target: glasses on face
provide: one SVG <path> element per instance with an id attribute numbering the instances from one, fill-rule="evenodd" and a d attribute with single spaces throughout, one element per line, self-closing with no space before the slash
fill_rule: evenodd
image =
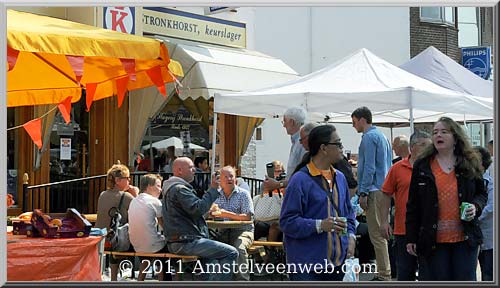
<path id="1" fill-rule="evenodd" d="M 131 177 L 129 176 L 125 177 L 117 177 L 120 179 L 126 179 L 130 181 Z"/>
<path id="2" fill-rule="evenodd" d="M 341 142 L 327 142 L 329 143 L 325 143 L 325 145 L 332 145 L 336 146 L 340 149 L 343 149 L 344 148 Z"/>

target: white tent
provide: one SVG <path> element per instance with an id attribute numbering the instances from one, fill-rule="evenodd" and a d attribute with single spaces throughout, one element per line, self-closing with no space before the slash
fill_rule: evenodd
<path id="1" fill-rule="evenodd" d="M 360 106 L 367 106 L 374 113 L 374 123 L 387 122 L 410 122 L 411 127 L 414 121 L 413 117 L 418 116 L 417 120 L 431 117 L 431 121 L 435 121 L 443 113 L 458 120 L 477 119 L 491 119 L 493 115 L 493 103 L 488 101 L 457 92 L 444 88 L 401 69 L 376 56 L 366 49 L 361 49 L 353 54 L 329 66 L 298 79 L 268 88 L 246 92 L 223 94 L 215 93 L 214 104 L 214 112 L 264 118 L 279 117 L 290 106 L 301 106 L 308 112 L 310 120 L 323 120 L 327 114 L 332 122 L 351 122 L 350 115 L 353 110 Z"/>
<path id="2" fill-rule="evenodd" d="M 166 149 L 171 146 L 175 146 L 175 155 L 180 157 L 183 153 L 184 146 L 183 141 L 179 138 L 175 137 L 171 137 L 166 139 L 155 142 L 152 143 L 151 146 L 159 150 L 164 149 Z M 189 143 L 189 149 L 192 149 L 196 151 L 206 151 L 208 150 L 204 147 L 191 143 Z M 150 148 L 150 144 L 142 146 L 142 150 L 147 150 Z"/>
<path id="3" fill-rule="evenodd" d="M 430 45 L 429 47 L 399 67 L 406 71 L 430 81 L 441 86 L 449 89 L 467 94 L 493 99 L 494 90 L 492 81 L 485 80 L 464 67 L 437 49 Z"/>

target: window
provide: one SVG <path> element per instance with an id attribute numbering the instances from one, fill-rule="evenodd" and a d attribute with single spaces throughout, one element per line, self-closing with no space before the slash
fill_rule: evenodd
<path id="1" fill-rule="evenodd" d="M 257 129 L 256 127 L 256 140 L 262 140 L 262 127 L 258 127 Z"/>
<path id="2" fill-rule="evenodd" d="M 480 34 L 481 26 L 481 21 L 480 12 L 479 8 L 473 7 L 459 7 L 458 10 L 458 15 L 457 19 L 458 27 L 458 41 L 459 47 L 464 47 L 481 46 L 481 32 Z"/>
<path id="3" fill-rule="evenodd" d="M 420 7 L 420 20 L 423 22 L 440 23 L 454 25 L 455 23 L 455 8 L 451 7 Z"/>

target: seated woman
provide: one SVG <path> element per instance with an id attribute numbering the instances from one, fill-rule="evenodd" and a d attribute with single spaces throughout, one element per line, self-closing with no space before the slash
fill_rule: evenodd
<path id="1" fill-rule="evenodd" d="M 108 189 L 100 193 L 98 200 L 97 217 L 95 227 L 98 228 L 105 228 L 110 232 L 111 218 L 109 211 L 112 209 L 119 206 L 120 201 L 123 195 L 122 205 L 119 211 L 122 217 L 120 223 L 123 224 L 128 223 L 128 210 L 130 203 L 137 195 L 140 189 L 130 184 L 130 173 L 128 167 L 122 164 L 115 164 L 107 171 L 107 183 Z M 113 257 L 110 257 L 111 277 L 111 281 L 117 281 L 118 269 L 118 260 Z"/>
<path id="2" fill-rule="evenodd" d="M 279 224 L 279 219 L 278 217 L 275 219 L 263 221 L 256 219 L 255 222 L 255 239 L 258 240 L 263 237 L 267 238 L 267 241 L 271 241 L 275 242 L 278 241 L 282 241 L 283 235 L 280 229 Z M 279 180 L 280 176 L 285 172 L 282 162 L 278 160 L 271 161 L 274 165 L 274 178 Z M 258 204 L 257 197 L 265 197 L 269 195 L 269 191 L 264 191 L 264 185 L 261 185 L 261 194 L 254 197 L 254 209 Z M 277 195 L 282 199 L 286 189 L 282 188 L 272 191 L 272 195 Z"/>
<path id="3" fill-rule="evenodd" d="M 161 193 L 162 177 L 157 174 L 147 174 L 140 177 L 140 194 L 131 201 L 128 211 L 129 218 L 129 233 L 130 241 L 136 252 L 155 253 L 159 252 L 168 253 L 166 240 L 163 234 L 157 231 L 159 227 L 163 227 L 162 208 L 162 203 L 158 198 Z M 144 281 L 146 273 L 142 272 L 154 263 L 156 263 L 155 259 L 140 259 L 140 264 L 138 281 Z M 165 280 L 171 281 L 173 276 L 164 272 L 171 270 L 162 265 L 162 273 L 159 274 L 159 281 Z M 163 261 L 161 258 L 159 261 Z"/>

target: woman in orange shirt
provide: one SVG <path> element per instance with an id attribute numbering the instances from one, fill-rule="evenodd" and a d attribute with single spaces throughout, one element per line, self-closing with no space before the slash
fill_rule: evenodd
<path id="1" fill-rule="evenodd" d="M 477 221 L 487 200 L 487 195 L 482 178 L 481 158 L 472 148 L 463 129 L 454 121 L 447 117 L 442 117 L 435 123 L 432 133 L 433 145 L 424 151 L 414 165 L 410 187 L 406 218 L 407 248 L 408 253 L 419 257 L 419 267 L 426 267 L 426 272 L 422 280 L 439 281 L 476 281 L 476 266 L 479 245 L 482 241 L 482 234 Z M 465 202 L 472 204 L 465 211 L 465 215 L 461 218 L 460 205 Z"/>

